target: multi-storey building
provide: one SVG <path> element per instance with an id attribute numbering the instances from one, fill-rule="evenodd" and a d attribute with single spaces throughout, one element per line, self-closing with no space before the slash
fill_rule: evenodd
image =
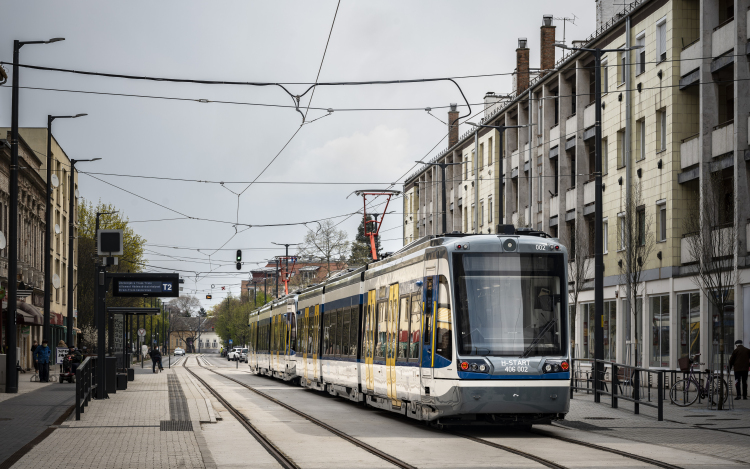
<path id="1" fill-rule="evenodd" d="M 72 280 L 74 286 L 77 282 L 77 233 L 74 228 L 74 253 L 69 253 L 69 203 L 71 179 L 70 168 L 70 159 L 55 137 L 51 136 L 52 161 L 51 168 L 47 168 L 47 141 L 48 133 L 46 128 L 19 128 L 19 134 L 26 144 L 30 155 L 39 160 L 40 164 L 35 166 L 34 170 L 44 183 L 41 196 L 42 218 L 44 219 L 46 183 L 48 169 L 57 177 L 58 185 L 53 185 L 51 194 L 52 210 L 52 225 L 48 227 L 51 232 L 51 258 L 52 275 L 59 277 L 59 288 L 52 288 L 50 306 L 51 333 L 50 338 L 53 347 L 61 340 L 65 340 L 66 334 L 69 301 L 73 302 L 74 314 L 77 307 L 75 293 L 72 299 L 68 299 L 68 263 L 73 262 L 74 276 Z M 34 304 L 43 307 L 43 292 L 40 297 L 34 296 Z M 73 174 L 74 193 L 77 194 L 78 174 Z M 74 339 L 79 331 L 74 316 Z M 39 274 L 42 284 L 44 279 L 42 262 Z M 6 135 L 10 128 L 0 128 L 1 135 Z M 43 250 L 44 238 L 42 233 L 40 252 Z M 74 227 L 78 225 L 74 217 Z"/>
<path id="2" fill-rule="evenodd" d="M 706 361 L 719 363 L 718 315 L 698 286 L 685 220 L 692 214 L 729 207 L 725 223 L 736 227 L 737 242 L 733 252 L 736 281 L 725 293 L 733 297 L 736 311 L 725 313 L 725 352 L 731 352 L 735 338 L 750 341 L 750 274 L 747 270 L 750 207 L 748 185 L 750 90 L 747 86 L 750 39 L 748 0 L 640 0 L 624 5 L 608 0 L 597 0 L 597 31 L 584 41 L 574 41 L 573 47 L 616 49 L 644 46 L 635 50 L 604 53 L 601 67 L 604 272 L 604 338 L 606 359 L 674 369 L 679 358 L 701 352 Z M 529 51 L 523 38 L 518 43 L 514 91 L 506 97 L 488 93 L 482 125 L 527 127 L 505 129 L 503 139 L 497 129 L 472 127 L 459 137 L 457 124 L 449 127 L 449 147 L 434 158 L 434 162 L 463 163 L 446 169 L 446 232 L 493 233 L 501 223 L 540 229 L 574 246 L 580 243 L 592 257 L 594 242 L 576 243 L 574 233 L 592 240 L 594 226 L 595 122 L 594 55 L 585 51 L 570 51 L 555 62 L 555 28 L 550 17 L 545 15 L 541 29 L 541 61 L 538 73 L 529 68 Z M 404 190 L 404 242 L 441 233 L 441 169 L 429 165 L 406 179 Z M 622 227 L 629 187 L 638 226 L 651 227 L 652 254 L 641 261 L 642 285 L 632 315 L 627 305 L 621 262 L 627 248 Z M 593 261 L 579 294 L 574 331 L 575 354 L 580 357 L 593 356 Z M 717 188 L 708 182 L 717 177 L 726 181 L 722 194 L 709 194 Z M 721 200 L 723 207 L 710 208 L 700 200 Z M 449 125 L 459 117 L 454 107 L 449 114 Z M 726 224 L 704 228 L 718 231 Z"/>

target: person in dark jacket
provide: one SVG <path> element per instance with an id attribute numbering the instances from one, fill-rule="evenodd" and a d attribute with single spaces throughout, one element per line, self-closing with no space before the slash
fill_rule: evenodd
<path id="1" fill-rule="evenodd" d="M 69 350 L 68 356 L 70 357 L 71 369 L 72 372 L 75 373 L 78 367 L 82 362 L 84 358 L 80 351 L 78 351 L 75 347 L 71 346 Z"/>
<path id="2" fill-rule="evenodd" d="M 736 396 L 736 400 L 740 399 L 741 394 L 743 399 L 747 400 L 748 386 L 747 382 L 748 376 L 748 370 L 750 367 L 750 349 L 743 346 L 741 340 L 737 340 L 735 343 L 735 348 L 729 360 L 729 367 L 733 368 L 735 377 Z M 740 391 L 740 381 L 742 385 L 742 393 Z"/>
<path id="3" fill-rule="evenodd" d="M 38 342 L 39 341 L 34 340 L 30 350 L 31 350 L 32 356 L 33 358 L 35 350 L 39 347 Z M 34 365 L 35 375 L 38 375 L 38 365 L 35 360 Z"/>
<path id="4" fill-rule="evenodd" d="M 157 363 L 160 370 L 163 370 L 162 363 L 162 357 L 161 352 L 157 349 L 159 348 L 152 348 L 150 352 L 149 351 L 149 355 L 152 361 L 152 370 L 155 374 L 156 373 L 156 369 Z"/>
<path id="5" fill-rule="evenodd" d="M 38 365 L 39 371 L 40 382 L 49 382 L 49 369 L 52 352 L 48 345 L 47 340 L 43 340 L 42 345 L 37 347 L 34 352 L 33 356 L 34 362 Z"/>

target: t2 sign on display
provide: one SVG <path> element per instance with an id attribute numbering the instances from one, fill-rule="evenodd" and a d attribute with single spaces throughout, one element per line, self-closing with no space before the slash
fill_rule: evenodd
<path id="1" fill-rule="evenodd" d="M 179 297 L 179 278 L 178 274 L 113 274 L 113 296 L 120 297 Z"/>

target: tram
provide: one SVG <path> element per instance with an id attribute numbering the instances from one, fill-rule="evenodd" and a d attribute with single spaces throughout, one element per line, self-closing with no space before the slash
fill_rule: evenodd
<path id="1" fill-rule="evenodd" d="M 421 238 L 386 258 L 346 272 L 319 284 L 280 298 L 250 313 L 249 322 L 251 330 L 249 365 L 253 372 L 295 382 L 310 388 L 438 425 L 467 425 L 486 424 L 530 426 L 564 418 L 569 409 L 570 361 L 567 297 L 567 251 L 559 241 L 541 233 L 507 226 L 503 227 L 508 234 L 490 235 L 456 234 Z"/>

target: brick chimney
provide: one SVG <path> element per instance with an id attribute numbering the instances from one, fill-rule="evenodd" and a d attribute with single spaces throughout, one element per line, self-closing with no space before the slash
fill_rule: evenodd
<path id="1" fill-rule="evenodd" d="M 540 66 L 543 75 L 544 74 L 549 72 L 545 72 L 553 69 L 555 64 L 555 49 L 556 33 L 555 26 L 553 26 L 553 19 L 552 15 L 543 15 L 543 24 L 541 28 L 541 53 Z"/>
<path id="2" fill-rule="evenodd" d="M 517 56 L 516 79 L 516 91 L 518 95 L 529 88 L 529 50 L 527 47 L 527 38 L 518 38 L 518 47 L 516 50 Z"/>
<path id="3" fill-rule="evenodd" d="M 448 147 L 450 148 L 457 144 L 459 139 L 459 125 L 458 121 L 459 117 L 459 113 L 457 109 L 457 104 L 451 102 L 450 106 L 450 110 L 448 113 L 448 124 L 449 128 L 448 133 Z"/>

